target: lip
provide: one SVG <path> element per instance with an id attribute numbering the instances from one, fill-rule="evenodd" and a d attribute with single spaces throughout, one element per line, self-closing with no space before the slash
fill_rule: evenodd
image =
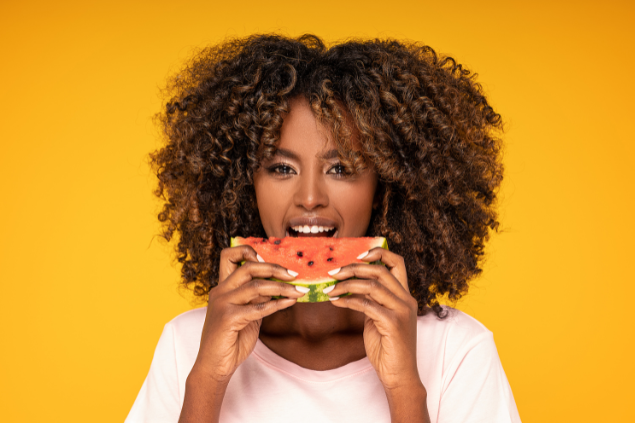
<path id="1" fill-rule="evenodd" d="M 307 216 L 305 217 L 298 217 L 292 218 L 286 223 L 285 228 L 286 236 L 289 236 L 288 228 L 295 226 L 318 226 L 335 227 L 335 232 L 333 237 L 337 237 L 339 226 L 335 221 L 324 217 L 318 216 Z"/>

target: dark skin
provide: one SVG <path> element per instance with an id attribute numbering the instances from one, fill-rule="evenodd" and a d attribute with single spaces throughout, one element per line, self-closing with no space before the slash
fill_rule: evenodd
<path id="1" fill-rule="evenodd" d="M 332 302 L 308 304 L 295 303 L 304 294 L 289 284 L 265 280 L 272 277 L 288 281 L 293 280 L 293 269 L 285 269 L 276 264 L 264 263 L 250 246 L 224 249 L 221 255 L 219 284 L 211 290 L 199 353 L 186 383 L 186 394 L 179 422 L 217 422 L 226 387 L 236 369 L 251 353 L 258 338 L 280 356 L 303 367 L 316 370 L 334 369 L 367 356 L 384 387 L 393 422 L 429 422 L 425 389 L 418 375 L 416 359 L 416 331 L 417 303 L 409 293 L 405 264 L 400 256 L 380 248 L 370 250 L 362 260 L 368 262 L 380 260 L 387 266 L 356 264 L 333 270 L 331 275 L 341 281 L 329 294 Z M 373 207 L 377 204 L 377 176 L 371 168 L 358 175 L 347 175 L 341 166 L 328 132 L 314 117 L 307 100 L 293 99 L 283 125 L 276 156 L 264 163 L 254 178 L 257 201 L 263 227 L 269 237 L 286 237 L 292 218 L 326 218 L 335 229 L 334 237 L 357 237 L 366 235 Z M 353 134 L 353 148 L 359 148 Z M 272 301 L 272 296 L 288 297 Z M 344 293 L 354 294 L 339 298 Z"/>

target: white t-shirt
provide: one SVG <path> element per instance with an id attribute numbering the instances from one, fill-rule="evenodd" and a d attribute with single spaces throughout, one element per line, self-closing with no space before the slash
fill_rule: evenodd
<path id="1" fill-rule="evenodd" d="M 343 422 L 347 423 L 390 422 L 390 415 L 386 396 L 375 371 L 367 357 L 332 370 L 318 371 L 303 368 L 279 356 L 258 340 L 253 353 L 239 366 L 229 383 L 220 413 L 220 423 L 252 422 L 267 423 L 304 422 Z M 450 313 L 446 319 L 439 321 L 433 313 L 418 318 L 417 347 L 417 361 L 421 380 L 427 392 L 427 405 L 432 423 L 519 423 L 520 419 L 510 386 L 500 362 L 492 333 L 475 319 L 456 309 L 445 307 Z M 198 352 L 206 308 L 199 308 L 181 314 L 165 325 L 157 346 L 149 372 L 125 423 L 174 423 L 178 421 L 184 398 L 186 379 L 192 368 Z"/>

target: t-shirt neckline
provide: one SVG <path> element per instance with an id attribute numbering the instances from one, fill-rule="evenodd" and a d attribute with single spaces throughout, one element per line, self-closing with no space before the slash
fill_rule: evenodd
<path id="1" fill-rule="evenodd" d="M 314 382 L 331 382 L 371 370 L 372 366 L 367 356 L 361 359 L 347 364 L 338 368 L 321 371 L 304 368 L 278 355 L 270 349 L 258 338 L 253 352 L 256 358 L 268 365 L 268 366 L 297 378 L 307 381 Z"/>

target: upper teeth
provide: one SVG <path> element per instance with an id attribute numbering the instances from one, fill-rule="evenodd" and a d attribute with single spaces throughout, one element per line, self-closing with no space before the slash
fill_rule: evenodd
<path id="1" fill-rule="evenodd" d="M 301 233 L 315 233 L 333 230 L 334 228 L 335 227 L 313 226 L 303 225 L 305 226 L 296 226 L 292 227 L 293 230 L 298 232 Z"/>

